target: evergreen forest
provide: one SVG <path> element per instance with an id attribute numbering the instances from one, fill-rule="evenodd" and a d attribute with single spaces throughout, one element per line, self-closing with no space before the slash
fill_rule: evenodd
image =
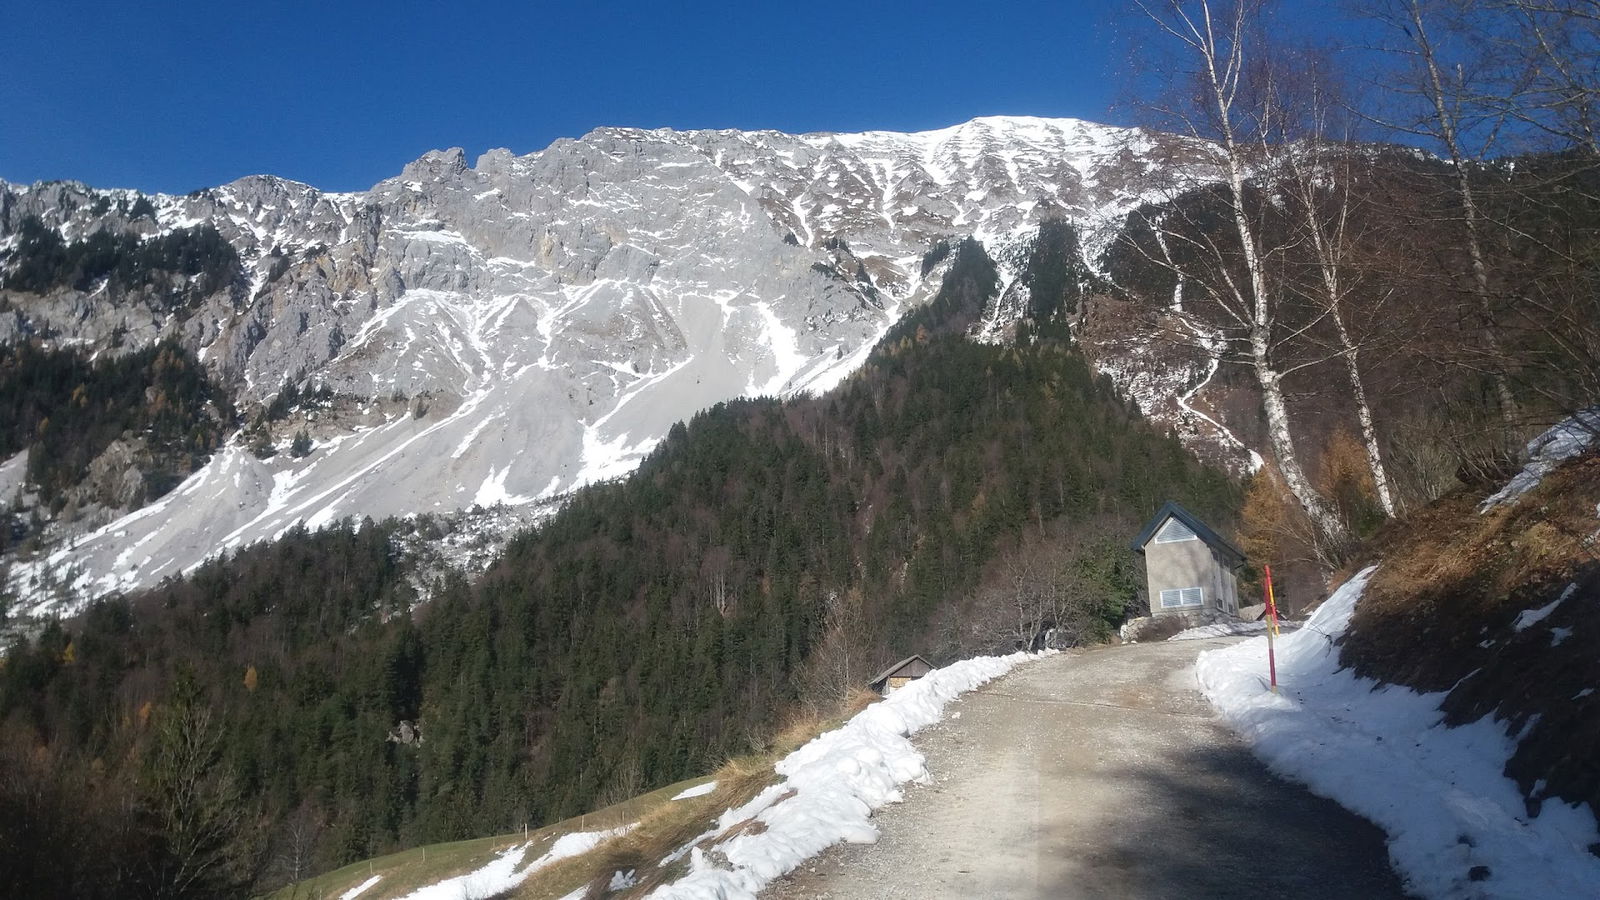
<path id="1" fill-rule="evenodd" d="M 68 244 L 57 231 L 31 216 L 21 219 L 16 231 L 16 243 L 8 258 L 9 268 L 0 288 L 42 295 L 62 287 L 86 292 L 101 283 L 118 295 L 153 287 L 164 288 L 148 295 L 167 310 L 181 310 L 190 302 L 222 290 L 242 278 L 241 262 L 234 247 L 210 224 L 175 229 L 147 238 L 131 231 L 99 230 Z"/>
<path id="2" fill-rule="evenodd" d="M 150 459 L 142 461 L 142 496 L 133 498 L 134 507 L 156 499 L 205 462 L 233 429 L 234 412 L 227 392 L 216 385 L 196 358 L 175 341 L 169 340 L 123 355 L 90 357 L 74 349 L 45 349 L 25 340 L 0 346 L 0 458 L 28 451 L 27 477 L 46 505 L 59 512 L 74 487 L 85 481 L 91 462 L 118 439 L 138 440 Z"/>

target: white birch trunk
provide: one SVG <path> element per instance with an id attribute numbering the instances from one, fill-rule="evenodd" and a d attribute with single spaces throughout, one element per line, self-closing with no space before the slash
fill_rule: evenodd
<path id="1" fill-rule="evenodd" d="M 1220 23 L 1223 33 L 1220 39 L 1210 0 L 1198 0 L 1191 9 L 1185 9 L 1183 0 L 1169 0 L 1173 18 L 1164 19 L 1139 0 L 1134 1 L 1164 30 L 1194 52 L 1209 96 L 1200 102 L 1211 107 L 1201 118 L 1214 120 L 1223 153 L 1233 221 L 1249 283 L 1239 284 L 1228 271 L 1231 261 L 1224 252 L 1214 252 L 1229 296 L 1221 303 L 1248 338 L 1250 361 L 1261 391 L 1270 445 L 1287 488 L 1311 519 L 1321 538 L 1336 544 L 1341 543 L 1347 531 L 1335 511 L 1307 477 L 1299 459 L 1281 383 L 1283 374 L 1275 367 L 1272 356 L 1276 309 L 1257 235 L 1245 208 L 1246 156 L 1235 131 L 1234 104 L 1245 69 L 1244 43 L 1249 39 L 1249 4 L 1238 0 L 1227 10 L 1231 20 Z M 1269 150 L 1267 119 L 1261 118 L 1255 123 L 1263 150 Z M 1259 111 L 1268 116 L 1275 110 L 1265 107 Z"/>
<path id="2" fill-rule="evenodd" d="M 1274 367 L 1271 357 L 1271 337 L 1275 322 L 1275 313 L 1263 263 L 1260 257 L 1254 229 L 1245 210 L 1245 179 L 1243 155 L 1236 141 L 1231 118 L 1231 101 L 1225 81 L 1218 77 L 1214 51 L 1207 60 L 1226 159 L 1232 212 L 1249 280 L 1248 306 L 1253 316 L 1248 328 L 1252 362 L 1262 394 L 1269 437 L 1278 466 L 1287 486 L 1323 536 L 1337 542 L 1345 535 L 1344 525 L 1306 475 L 1298 456 L 1281 384 L 1281 375 Z M 1235 42 L 1243 36 L 1235 32 Z"/>
<path id="3" fill-rule="evenodd" d="M 1382 509 L 1387 517 L 1392 518 L 1397 514 L 1397 507 L 1393 498 L 1371 410 L 1358 364 L 1358 350 L 1351 338 L 1340 311 L 1336 308 L 1331 312 L 1341 341 L 1342 357 L 1345 361 L 1360 424 L 1365 451 L 1374 481 L 1374 486 Z"/>
<path id="4" fill-rule="evenodd" d="M 1393 518 L 1397 512 L 1358 360 L 1359 349 L 1346 324 L 1342 306 L 1344 290 L 1339 271 L 1348 209 L 1348 197 L 1342 199 L 1332 237 L 1327 236 L 1317 212 L 1316 193 L 1311 174 L 1291 162 L 1293 176 L 1300 191 L 1305 220 L 1320 273 L 1326 308 L 1340 342 L 1340 355 L 1345 363 L 1357 412 L 1364 448 L 1380 505 L 1387 517 Z"/>

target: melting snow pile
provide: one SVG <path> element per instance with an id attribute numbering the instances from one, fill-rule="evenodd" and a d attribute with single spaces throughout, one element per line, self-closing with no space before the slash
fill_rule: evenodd
<path id="1" fill-rule="evenodd" d="M 520 844 L 503 851 L 491 862 L 477 870 L 424 887 L 404 896 L 401 900 L 483 900 L 500 895 L 518 886 L 532 873 L 557 861 L 585 853 L 611 838 L 624 834 L 631 829 L 631 825 L 616 829 L 590 832 L 574 832 L 558 838 L 546 853 L 522 868 L 518 868 L 531 844 Z"/>
<path id="2" fill-rule="evenodd" d="M 381 880 L 382 876 L 378 875 L 373 875 L 365 881 L 341 895 L 340 900 L 353 900 L 374 886 Z"/>
<path id="3" fill-rule="evenodd" d="M 1166 640 L 1172 641 L 1193 640 L 1239 635 L 1249 635 L 1264 634 L 1269 624 L 1265 621 L 1223 621 L 1195 627 L 1181 631 Z M 1280 621 L 1280 632 L 1292 631 L 1299 627 L 1299 623 Z"/>
<path id="4" fill-rule="evenodd" d="M 1479 507 L 1480 513 L 1507 502 L 1513 501 L 1538 485 L 1544 476 L 1566 460 L 1583 452 L 1600 437 L 1600 407 L 1591 407 L 1559 423 L 1529 442 L 1526 448 L 1528 462 L 1501 490 L 1487 498 Z"/>
<path id="5" fill-rule="evenodd" d="M 701 784 L 687 788 L 672 797 L 671 800 L 675 801 L 693 798 L 710 794 L 716 789 L 718 783 L 716 779 Z"/>
<path id="6" fill-rule="evenodd" d="M 925 675 L 853 717 L 843 727 L 819 736 L 781 761 L 775 769 L 785 780 L 768 788 L 744 806 L 724 812 L 709 835 L 719 834 L 750 819 L 761 824 L 719 844 L 710 854 L 690 844 L 690 873 L 675 883 L 658 889 L 649 896 L 663 900 L 729 900 L 754 897 L 762 887 L 837 842 L 874 843 L 879 835 L 870 817 L 873 810 L 902 798 L 900 786 L 908 781 L 928 781 L 924 756 L 909 742 L 909 735 L 939 720 L 948 701 L 1001 675 L 1037 654 L 1018 653 L 1002 657 L 982 657 L 958 662 Z"/>
<path id="7" fill-rule="evenodd" d="M 1587 848 L 1600 838 L 1590 809 L 1547 800 L 1539 817 L 1529 819 L 1520 790 L 1501 773 L 1516 744 L 1491 717 L 1457 728 L 1444 727 L 1439 709 L 1444 693 L 1422 694 L 1398 685 L 1381 685 L 1340 668 L 1335 640 L 1342 634 L 1375 566 L 1347 582 L 1297 631 L 1276 643 L 1280 693 L 1268 692 L 1265 638 L 1202 654 L 1195 667 L 1205 693 L 1226 720 L 1275 771 L 1299 781 L 1381 826 L 1388 833 L 1390 857 L 1412 891 L 1436 898 L 1600 897 L 1600 861 Z"/>

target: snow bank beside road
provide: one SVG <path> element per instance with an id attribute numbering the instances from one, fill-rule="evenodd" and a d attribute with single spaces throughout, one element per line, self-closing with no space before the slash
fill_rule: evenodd
<path id="1" fill-rule="evenodd" d="M 708 852 L 696 847 L 691 851 L 688 876 L 649 894 L 662 900 L 729 900 L 754 897 L 762 887 L 837 842 L 874 843 L 879 835 L 870 817 L 875 809 L 903 798 L 899 786 L 909 781 L 926 781 L 925 757 L 910 744 L 909 736 L 940 719 L 946 703 L 1040 654 L 1018 653 L 1003 657 L 979 657 L 934 670 L 859 713 L 840 728 L 817 737 L 779 762 L 775 768 L 784 781 L 768 788 L 744 806 L 723 813 L 712 834 L 721 834 L 747 821 L 760 824 L 743 829 Z"/>
<path id="2" fill-rule="evenodd" d="M 1600 839 L 1590 810 L 1547 801 L 1540 816 L 1529 819 L 1520 790 L 1501 773 L 1516 744 L 1490 717 L 1459 728 L 1445 728 L 1439 706 L 1444 694 L 1421 694 L 1397 685 L 1380 686 L 1340 668 L 1335 641 L 1343 632 L 1375 566 L 1346 582 L 1296 633 L 1283 636 L 1276 645 L 1280 693 L 1268 692 L 1265 638 L 1201 654 L 1195 668 L 1208 699 L 1274 771 L 1299 781 L 1381 826 L 1388 833 L 1391 860 L 1413 890 L 1432 898 L 1492 898 L 1600 897 L 1600 861 L 1587 848 Z"/>
<path id="3" fill-rule="evenodd" d="M 1166 640 L 1173 641 L 1195 640 L 1229 636 L 1264 634 L 1268 627 L 1267 621 L 1225 621 L 1194 627 L 1181 631 Z M 1279 623 L 1281 633 L 1297 630 L 1301 623 L 1284 620 Z"/>

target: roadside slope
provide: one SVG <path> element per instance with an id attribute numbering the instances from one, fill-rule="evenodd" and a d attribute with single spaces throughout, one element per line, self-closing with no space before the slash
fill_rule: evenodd
<path id="1" fill-rule="evenodd" d="M 1590 410 L 1551 429 L 1529 444 L 1526 467 L 1496 495 L 1466 487 L 1396 521 L 1374 542 L 1369 566 L 1347 580 L 1298 631 L 1276 646 L 1281 691 L 1269 694 L 1259 675 L 1266 664 L 1267 645 L 1259 638 L 1201 658 L 1196 667 L 1208 698 L 1272 768 L 1380 824 L 1389 835 L 1390 857 L 1415 892 L 1436 898 L 1600 897 L 1600 652 L 1600 559 L 1595 552 L 1600 536 L 1600 456 L 1592 447 L 1600 428 L 1600 410 Z"/>

